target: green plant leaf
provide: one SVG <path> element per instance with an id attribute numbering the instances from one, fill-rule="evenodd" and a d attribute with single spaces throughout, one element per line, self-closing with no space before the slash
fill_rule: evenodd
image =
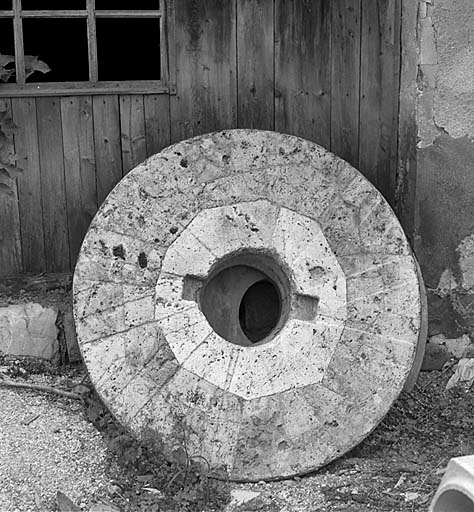
<path id="1" fill-rule="evenodd" d="M 173 455 L 173 460 L 180 466 L 181 466 L 185 467 L 188 463 L 188 456 L 185 449 L 181 446 L 176 448 L 173 452 L 172 457 Z"/>
<path id="2" fill-rule="evenodd" d="M 13 131 L 18 129 L 18 127 L 13 121 L 8 111 L 0 111 L 0 131 Z"/>
<path id="3" fill-rule="evenodd" d="M 10 145 L 5 145 L 0 147 L 0 163 L 4 165 L 14 165 L 15 163 L 15 157 L 12 146 L 9 144 Z"/>
<path id="4" fill-rule="evenodd" d="M 20 174 L 24 172 L 24 169 L 15 165 L 9 164 L 3 164 L 1 161 L 0 164 L 0 169 L 2 169 L 8 172 L 9 174 L 16 173 Z"/>
<path id="5" fill-rule="evenodd" d="M 11 179 L 11 177 L 8 171 L 4 168 L 3 168 L 0 163 L 0 177 L 6 178 L 7 179 Z"/>
<path id="6" fill-rule="evenodd" d="M 0 53 L 0 67 L 4 67 L 14 62 L 15 60 L 14 56 L 12 55 L 5 55 Z"/>
<path id="7" fill-rule="evenodd" d="M 80 512 L 82 511 L 81 507 L 77 506 L 70 498 L 63 493 L 57 490 L 56 501 L 57 505 L 60 512 Z"/>
<path id="8" fill-rule="evenodd" d="M 10 187 L 7 184 L 3 183 L 0 182 L 0 195 L 13 196 L 14 194 Z"/>
<path id="9" fill-rule="evenodd" d="M 15 72 L 14 69 L 10 69 L 0 68 L 0 80 L 5 83 L 13 76 Z"/>
<path id="10" fill-rule="evenodd" d="M 26 78 L 27 78 L 37 71 L 44 74 L 52 70 L 48 66 L 44 61 L 39 60 L 37 56 L 33 56 L 25 55 L 25 74 Z"/>
<path id="11" fill-rule="evenodd" d="M 43 61 L 38 58 L 38 56 L 24 55 L 25 77 L 27 78 L 36 72 L 46 73 L 51 71 L 50 67 Z M 15 73 L 15 69 L 12 65 L 14 64 L 15 60 L 14 56 L 0 54 L 0 81 L 7 82 Z"/>
<path id="12" fill-rule="evenodd" d="M 6 83 L 15 72 L 15 68 L 10 65 L 14 63 L 14 56 L 10 55 L 6 55 L 0 54 L 0 80 Z"/>

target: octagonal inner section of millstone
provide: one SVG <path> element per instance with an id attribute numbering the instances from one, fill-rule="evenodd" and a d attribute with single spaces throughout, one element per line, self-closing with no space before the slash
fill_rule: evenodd
<path id="1" fill-rule="evenodd" d="M 228 255 L 215 264 L 204 282 L 189 276 L 185 278 L 184 298 L 193 298 L 198 301 L 201 310 L 215 332 L 231 343 L 241 346 L 253 346 L 271 341 L 287 321 L 291 310 L 294 316 L 315 315 L 317 310 L 318 297 L 306 297 L 306 312 L 296 299 L 292 302 L 292 289 L 283 265 L 271 252 L 264 250 L 243 249 Z M 192 297 L 185 289 L 192 282 L 192 288 L 200 291 Z"/>
<path id="2" fill-rule="evenodd" d="M 345 276 L 316 221 L 264 200 L 202 210 L 167 250 L 156 287 L 155 306 L 155 317 L 175 357 L 183 367 L 211 383 L 246 399 L 256 398 L 321 381 L 343 330 L 346 317 L 346 285 Z M 234 317 L 217 319 L 220 324 L 239 322 L 242 303 L 254 284 L 263 281 L 275 285 L 281 309 L 275 323 L 264 338 L 255 343 L 249 339 L 243 343 L 222 336 L 223 332 L 217 333 L 215 319 L 211 318 L 212 310 L 202 305 L 215 277 L 243 265 L 254 274 L 232 299 L 233 309 L 229 307 L 226 313 Z M 207 303 L 218 304 L 219 298 L 207 297 Z M 259 291 L 261 299 L 268 300 L 265 289 Z M 219 285 L 213 291 L 219 294 Z"/>

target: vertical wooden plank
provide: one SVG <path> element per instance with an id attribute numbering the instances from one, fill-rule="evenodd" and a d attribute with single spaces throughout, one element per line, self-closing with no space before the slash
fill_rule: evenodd
<path id="1" fill-rule="evenodd" d="M 15 55 L 15 61 L 16 83 L 19 84 L 24 84 L 26 79 L 25 72 L 23 34 L 23 24 L 20 13 L 21 11 L 21 0 L 13 0 L 12 5 L 14 13 L 14 17 L 13 21 L 14 25 L 14 33 Z"/>
<path id="2" fill-rule="evenodd" d="M 43 221 L 43 210 L 41 192 L 40 159 L 39 154 L 36 103 L 35 98 L 12 98 L 12 104 L 13 120 L 19 128 L 15 135 L 16 151 L 18 158 L 18 165 L 25 171 L 17 177 L 18 186 L 22 252 L 23 258 L 24 271 L 37 273 L 46 272 Z"/>
<path id="3" fill-rule="evenodd" d="M 122 95 L 119 100 L 120 106 L 120 122 L 123 174 L 125 174 L 141 162 L 146 158 L 145 114 L 144 109 L 143 95 Z"/>
<path id="4" fill-rule="evenodd" d="M 0 176 L 0 182 L 7 184 L 13 194 L 9 195 L 0 192 L 0 276 L 6 276 L 19 274 L 22 270 L 22 261 L 20 237 L 20 228 L 18 204 L 18 195 L 17 184 L 14 175 L 12 180 L 7 177 Z M 11 117 L 11 100 L 0 98 L 0 112 L 7 112 L 8 117 Z M 13 142 L 13 135 L 7 134 L 9 141 Z"/>
<path id="5" fill-rule="evenodd" d="M 87 30 L 88 50 L 89 72 L 89 80 L 95 83 L 98 79 L 98 72 L 97 49 L 96 24 L 95 11 L 95 0 L 87 0 Z"/>
<path id="6" fill-rule="evenodd" d="M 100 95 L 93 97 L 93 110 L 95 153 L 97 180 L 97 194 L 99 207 L 116 183 L 122 178 L 122 167 L 120 137 L 120 125 L 118 95 Z"/>
<path id="7" fill-rule="evenodd" d="M 160 8 L 165 11 L 165 20 L 162 16 L 160 32 L 162 39 L 162 48 L 165 43 L 167 51 L 167 63 L 168 69 L 163 69 L 162 65 L 163 76 L 169 78 L 170 94 L 176 94 L 176 50 L 175 27 L 175 0 L 167 1 L 162 0 L 160 4 Z"/>
<path id="8" fill-rule="evenodd" d="M 332 83 L 331 106 L 331 150 L 339 156 L 345 159 L 354 166 L 358 167 L 359 109 L 360 53 L 360 26 L 361 0 L 339 0 L 331 3 L 332 16 L 331 41 Z"/>
<path id="9" fill-rule="evenodd" d="M 283 0 L 276 0 L 275 45 L 275 120 L 276 130 L 300 136 L 314 141 L 329 148 L 331 132 L 331 40 L 330 36 L 331 20 L 330 0 L 314 0 L 291 2 Z"/>
<path id="10" fill-rule="evenodd" d="M 359 168 L 364 174 L 384 195 L 393 204 L 396 186 L 398 109 L 400 52 L 400 21 L 399 0 L 362 0 L 361 63 Z"/>
<path id="11" fill-rule="evenodd" d="M 160 95 L 144 95 L 145 126 L 146 136 L 146 155 L 150 156 L 160 151 L 171 143 L 170 134 L 169 95 L 162 94 Z"/>
<path id="12" fill-rule="evenodd" d="M 172 139 L 174 141 L 209 131 L 235 127 L 237 119 L 236 108 L 237 85 L 236 78 L 236 0 L 175 0 L 176 22 L 175 30 L 176 42 L 177 88 L 177 95 L 171 97 Z"/>
<path id="13" fill-rule="evenodd" d="M 41 182 L 46 268 L 46 272 L 62 272 L 70 270 L 70 260 L 65 183 L 64 172 L 64 162 L 61 119 L 60 99 L 56 97 L 45 97 L 36 99 L 37 107 L 38 135 L 41 175 Z"/>
<path id="14" fill-rule="evenodd" d="M 273 97 L 274 81 L 274 4 L 273 0 L 238 0 L 237 5 L 237 56 L 238 82 L 237 86 L 238 94 L 238 127 L 274 130 L 274 101 Z"/>
<path id="15" fill-rule="evenodd" d="M 83 238 L 94 215 L 97 210 L 97 198 L 94 147 L 94 139 L 92 109 L 92 98 L 88 96 L 66 97 L 61 99 L 61 111 L 63 138 L 66 194 L 67 204 L 71 268 L 74 268 Z"/>

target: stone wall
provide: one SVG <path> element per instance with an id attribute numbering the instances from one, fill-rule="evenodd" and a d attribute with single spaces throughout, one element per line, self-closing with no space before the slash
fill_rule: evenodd
<path id="1" fill-rule="evenodd" d="M 474 341 L 474 2 L 470 0 L 433 0 L 419 2 L 417 25 L 418 54 L 417 97 L 417 165 L 414 242 L 428 292 L 430 323 L 430 335 L 444 334 L 448 337 L 459 337 L 467 333 Z"/>

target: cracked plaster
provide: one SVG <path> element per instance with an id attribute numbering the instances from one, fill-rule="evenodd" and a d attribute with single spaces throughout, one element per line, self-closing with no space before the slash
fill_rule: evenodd
<path id="1" fill-rule="evenodd" d="M 420 2 L 418 27 L 419 33 L 419 64 L 417 121 L 419 138 L 418 147 L 422 148 L 427 147 L 443 132 L 454 138 L 467 137 L 472 139 L 474 134 L 474 5 L 471 0 L 436 0 L 432 2 Z"/>
<path id="2" fill-rule="evenodd" d="M 474 185 L 472 170 L 474 154 L 474 3 L 470 0 L 430 0 L 419 2 L 417 27 L 418 49 L 418 92 L 416 106 L 417 132 L 417 162 L 415 231 L 416 251 L 419 258 L 428 292 L 431 334 L 445 333 L 449 338 L 468 333 L 471 337 L 474 333 L 474 311 L 472 291 L 474 286 L 473 257 L 470 248 L 474 231 L 472 200 Z"/>

